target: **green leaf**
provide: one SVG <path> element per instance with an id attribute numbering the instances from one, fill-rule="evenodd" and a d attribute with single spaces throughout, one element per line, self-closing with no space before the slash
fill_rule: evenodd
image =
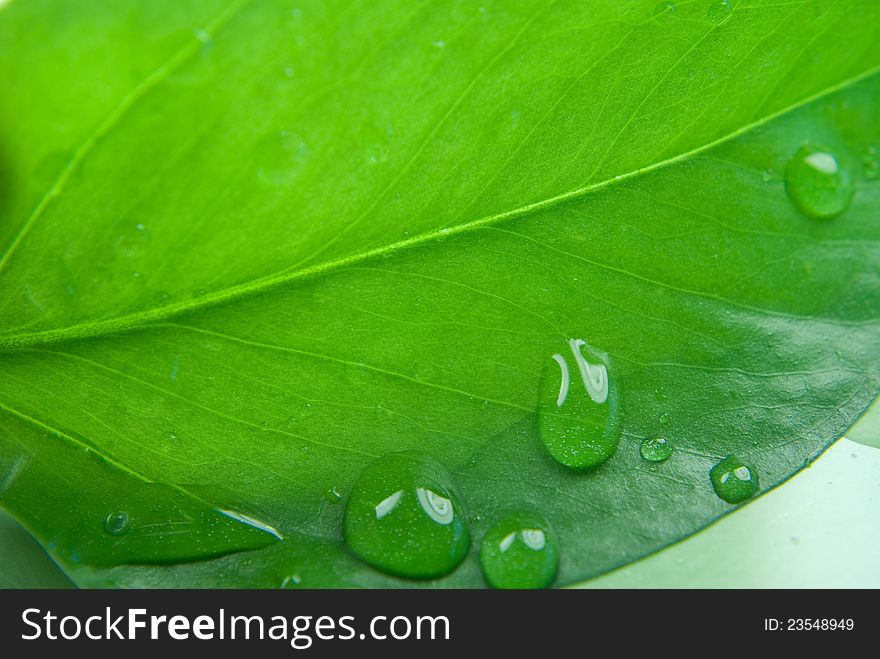
<path id="1" fill-rule="evenodd" d="M 6 513 L 0 510 L 0 556 L 4 556 L 0 569 L 0 589 L 21 588 L 71 588 L 72 584 L 49 558 L 44 551 L 27 532 Z"/>
<path id="2" fill-rule="evenodd" d="M 467 509 L 473 546 L 460 569 L 427 585 L 480 586 L 478 543 L 492 523 L 511 510 L 532 509 L 548 520 L 559 540 L 559 585 L 598 575 L 681 539 L 736 508 L 714 495 L 708 470 L 731 453 L 754 469 L 764 490 L 783 482 L 842 434 L 876 396 L 880 382 L 880 189 L 874 165 L 880 134 L 880 6 L 875 2 L 681 2 L 673 11 L 649 2 L 375 3 L 162 1 L 94 3 L 16 0 L 0 12 L 0 82 L 7 91 L 0 103 L 0 502 L 30 529 L 78 584 L 130 586 L 385 586 L 424 583 L 389 577 L 358 561 L 341 542 L 343 502 L 364 465 L 390 452 L 415 449 L 433 455 L 452 473 Z M 580 337 L 610 359 L 624 433 L 616 453 L 600 467 L 575 473 L 551 459 L 538 432 L 539 381 L 545 362 Z M 788 163 L 805 146 L 833 156 L 854 191 L 847 209 L 829 220 L 805 215 L 816 198 L 798 193 Z M 676 447 L 672 458 L 651 464 L 638 454 L 642 439 L 660 434 Z"/>

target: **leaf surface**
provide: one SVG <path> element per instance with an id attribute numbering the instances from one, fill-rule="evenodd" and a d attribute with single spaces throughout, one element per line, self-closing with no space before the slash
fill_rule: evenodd
<path id="1" fill-rule="evenodd" d="M 166 586 L 409 585 L 357 562 L 340 542 L 340 504 L 364 465 L 390 451 L 416 449 L 433 454 L 454 473 L 468 508 L 474 547 L 465 563 L 438 586 L 480 586 L 477 543 L 493 520 L 510 508 L 533 507 L 550 520 L 561 541 L 561 585 L 599 574 L 679 540 L 733 509 L 714 495 L 707 472 L 723 456 L 736 453 L 756 468 L 763 490 L 784 481 L 846 430 L 876 395 L 880 378 L 880 189 L 867 160 L 880 137 L 880 9 L 875 2 L 684 2 L 660 12 L 653 2 L 376 3 L 160 2 L 141 8 L 17 0 L 0 12 L 0 81 L 15 92 L 0 99 L 0 350 L 0 502 L 35 534 L 80 585 Z M 538 382 L 543 364 L 575 336 L 610 354 L 622 396 L 623 441 L 610 461 L 587 473 L 571 473 L 549 458 L 537 433 Z M 783 178 L 789 159 L 805 144 L 822 144 L 854 176 L 856 191 L 849 209 L 833 220 L 808 219 L 788 199 Z M 669 461 L 651 466 L 639 457 L 639 441 L 661 433 L 677 448 Z M 113 536 L 104 526 L 119 511 L 129 516 L 132 530 Z"/>

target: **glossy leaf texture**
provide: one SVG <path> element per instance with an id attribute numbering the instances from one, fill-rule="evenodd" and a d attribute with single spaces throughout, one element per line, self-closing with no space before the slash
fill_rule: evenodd
<path id="1" fill-rule="evenodd" d="M 514 509 L 531 509 L 547 519 L 558 537 L 560 585 L 597 575 L 682 539 L 735 508 L 714 495 L 708 472 L 723 456 L 736 455 L 757 472 L 763 490 L 780 484 L 841 435 L 875 398 L 880 380 L 880 188 L 875 171 L 880 132 L 880 6 L 875 2 L 644 2 L 232 2 L 161 0 L 151 3 L 14 0 L 0 16 L 0 387 L 0 504 L 27 526 L 80 586 L 481 586 L 478 543 L 495 521 Z M 458 482 L 473 539 L 469 556 L 453 574 L 425 583 L 389 577 L 358 561 L 341 542 L 343 503 L 363 466 L 387 453 L 408 450 L 431 454 Z M 538 433 L 539 382 L 544 364 L 571 339 L 582 339 L 611 360 L 622 416 L 622 441 L 611 459 L 591 471 L 571 472 L 549 457 Z M 811 218 L 792 202 L 786 166 L 808 144 L 845 172 L 853 197 L 836 217 Z M 676 449 L 663 463 L 647 463 L 638 454 L 642 439 L 662 434 Z"/>

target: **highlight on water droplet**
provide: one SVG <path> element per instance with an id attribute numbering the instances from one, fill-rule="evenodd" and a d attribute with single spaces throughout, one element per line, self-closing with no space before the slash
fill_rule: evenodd
<path id="1" fill-rule="evenodd" d="M 719 24 L 727 20 L 732 16 L 733 8 L 730 0 L 711 0 L 707 12 L 707 16 L 710 21 L 715 24 Z"/>
<path id="2" fill-rule="evenodd" d="M 341 502 L 342 497 L 336 487 L 330 487 L 325 493 L 325 497 L 327 501 L 335 505 Z"/>
<path id="3" fill-rule="evenodd" d="M 656 437 L 652 438 L 645 438 L 640 445 L 640 454 L 643 459 L 653 462 L 659 462 L 664 461 L 671 457 L 674 451 L 672 443 L 664 437 Z"/>
<path id="4" fill-rule="evenodd" d="M 106 532 L 112 535 L 117 536 L 122 535 L 128 531 L 131 525 L 130 519 L 127 513 L 122 511 L 114 511 L 107 515 L 104 521 L 104 527 Z"/>
<path id="5" fill-rule="evenodd" d="M 302 578 L 297 574 L 293 574 L 285 577 L 281 582 L 279 589 L 295 589 L 299 587 L 302 582 Z"/>
<path id="6" fill-rule="evenodd" d="M 662 426 L 666 426 L 669 424 L 670 420 L 670 416 L 667 412 L 663 412 L 659 415 L 658 420 L 660 425 Z"/>
<path id="7" fill-rule="evenodd" d="M 516 589 L 529 589 L 544 588 L 552 584 L 556 576 L 558 567 L 558 550 L 555 536 L 546 520 L 535 512 L 517 511 L 505 516 L 494 524 L 483 538 L 480 551 L 480 561 L 484 577 L 489 585 L 495 588 Z"/>
<path id="8" fill-rule="evenodd" d="M 759 489 L 758 477 L 754 470 L 737 457 L 732 455 L 725 458 L 715 465 L 710 472 L 710 479 L 717 496 L 728 503 L 739 503 L 753 496 Z"/>
<path id="9" fill-rule="evenodd" d="M 413 451 L 386 455 L 367 466 L 359 477 L 346 504 L 343 526 L 345 542 L 355 555 L 376 568 L 395 575 L 412 578 L 431 578 L 448 574 L 463 560 L 470 546 L 470 535 L 457 488 L 452 477 L 442 465 L 430 456 Z"/>
<path id="10" fill-rule="evenodd" d="M 790 199 L 801 212 L 814 219 L 831 219 L 843 213 L 849 206 L 853 198 L 855 189 L 849 172 L 828 149 L 812 145 L 805 145 L 799 149 L 787 164 L 785 175 L 785 189 Z"/>
<path id="11" fill-rule="evenodd" d="M 544 368 L 539 389 L 538 419 L 540 436 L 550 455 L 559 463 L 572 469 L 581 470 L 597 466 L 610 458 L 616 450 L 620 440 L 621 424 L 619 384 L 608 355 L 590 346 L 581 339 L 570 339 L 565 349 L 549 357 Z"/>

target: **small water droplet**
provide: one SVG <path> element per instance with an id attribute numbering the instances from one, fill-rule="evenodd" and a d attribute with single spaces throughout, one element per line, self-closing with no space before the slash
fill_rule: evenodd
<path id="1" fill-rule="evenodd" d="M 293 78 L 295 73 L 294 67 L 290 66 L 286 66 L 283 70 L 285 77 L 289 78 Z"/>
<path id="2" fill-rule="evenodd" d="M 665 386 L 661 384 L 655 391 L 656 398 L 660 401 L 664 401 L 668 399 L 668 392 Z"/>
<path id="3" fill-rule="evenodd" d="M 335 505 L 342 501 L 342 496 L 335 487 L 332 487 L 325 492 L 325 497 L 327 501 Z"/>
<path id="4" fill-rule="evenodd" d="M 643 459 L 653 462 L 659 462 L 667 460 L 674 453 L 673 445 L 666 438 L 660 437 L 654 438 L 647 438 L 642 441 L 640 447 L 640 454 Z"/>
<path id="5" fill-rule="evenodd" d="M 786 165 L 785 186 L 788 196 L 799 210 L 809 217 L 816 219 L 831 219 L 843 213 L 849 206 L 854 194 L 854 186 L 849 172 L 829 150 L 811 145 L 805 145 L 799 149 Z"/>
<path id="6" fill-rule="evenodd" d="M 662 16 L 668 18 L 675 14 L 676 10 L 676 5 L 672 2 L 660 2 L 654 7 L 653 14 L 652 12 L 653 17 L 660 17 Z"/>
<path id="7" fill-rule="evenodd" d="M 343 527 L 345 542 L 354 554 L 374 567 L 389 573 L 411 578 L 431 578 L 448 574 L 464 559 L 470 544 L 470 537 L 457 489 L 452 477 L 440 463 L 425 454 L 407 452 L 389 454 L 368 465 L 359 477 L 346 504 Z"/>
<path id="8" fill-rule="evenodd" d="M 763 182 L 768 183 L 774 179 L 774 173 L 772 169 L 768 168 L 762 174 L 762 178 Z"/>
<path id="9" fill-rule="evenodd" d="M 196 38 L 203 44 L 210 44 L 212 40 L 210 33 L 202 29 L 199 29 L 195 31 Z"/>
<path id="10" fill-rule="evenodd" d="M 441 49 L 445 47 L 445 41 L 441 40 L 437 40 L 433 42 L 433 44 L 436 48 Z"/>
<path id="11" fill-rule="evenodd" d="M 104 521 L 104 527 L 107 533 L 115 536 L 119 536 L 125 533 L 129 530 L 131 523 L 128 514 L 122 511 L 116 511 L 107 515 Z"/>
<path id="12" fill-rule="evenodd" d="M 495 588 L 529 589 L 544 588 L 550 585 L 555 578 L 558 566 L 558 551 L 556 539 L 546 520 L 534 513 L 519 511 L 507 515 L 494 524 L 483 538 L 480 551 L 480 560 L 483 574 L 489 585 Z"/>
<path id="13" fill-rule="evenodd" d="M 283 579 L 280 585 L 280 589 L 292 589 L 296 588 L 301 584 L 302 580 L 301 576 L 294 574 L 296 575 L 289 575 Z"/>
<path id="14" fill-rule="evenodd" d="M 663 412 L 659 415 L 658 420 L 660 425 L 662 426 L 666 426 L 669 424 L 670 420 L 670 416 L 667 412 Z"/>
<path id="15" fill-rule="evenodd" d="M 610 458 L 616 451 L 620 439 L 621 423 L 619 385 L 608 355 L 593 348 L 580 339 L 572 339 L 564 349 L 548 358 L 540 381 L 538 415 L 540 435 L 547 450 L 557 462 L 572 469 L 581 470 L 597 466 Z"/>
<path id="16" fill-rule="evenodd" d="M 710 478 L 716 493 L 720 498 L 729 503 L 739 503 L 753 496 L 759 489 L 758 475 L 748 466 L 735 456 L 731 455 L 723 459 L 710 470 Z"/>
<path id="17" fill-rule="evenodd" d="M 178 436 L 173 432 L 168 432 L 166 436 L 168 441 L 175 442 L 178 438 Z"/>
<path id="18" fill-rule="evenodd" d="M 270 429 L 270 425 L 268 421 L 263 421 L 260 423 L 260 427 L 262 431 L 267 431 Z"/>
<path id="19" fill-rule="evenodd" d="M 865 177 L 869 180 L 877 180 L 880 176 L 880 151 L 876 145 L 869 145 L 862 154 L 862 160 Z"/>
<path id="20" fill-rule="evenodd" d="M 714 24 L 719 24 L 727 20 L 731 17 L 733 9 L 730 0 L 711 0 L 707 12 L 708 19 Z"/>

